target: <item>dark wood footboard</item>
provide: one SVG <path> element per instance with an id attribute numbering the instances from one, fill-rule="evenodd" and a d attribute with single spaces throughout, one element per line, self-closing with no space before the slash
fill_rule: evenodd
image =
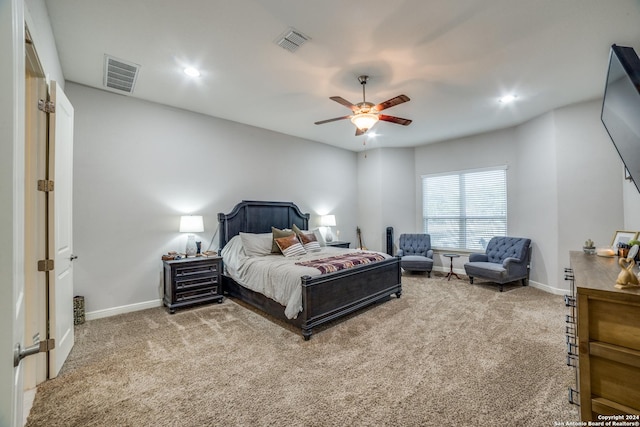
<path id="1" fill-rule="evenodd" d="M 399 258 L 390 258 L 383 261 L 319 276 L 312 277 L 306 276 L 301 279 L 303 308 L 302 312 L 294 319 L 289 319 L 284 315 L 285 307 L 277 302 L 259 293 L 237 284 L 231 277 L 223 276 L 223 283 L 224 291 L 230 296 L 238 299 L 280 320 L 300 328 L 305 341 L 311 338 L 313 329 L 326 323 L 340 318 L 375 303 L 383 301 L 394 294 L 399 298 L 402 292 L 400 262 Z"/>
<path id="2" fill-rule="evenodd" d="M 303 307 L 301 328 L 305 339 L 309 339 L 313 328 L 387 298 L 393 294 L 400 298 L 402 292 L 400 263 L 399 258 L 390 258 L 383 261 L 337 272 L 313 277 L 306 276 L 302 277 L 302 295 Z"/>

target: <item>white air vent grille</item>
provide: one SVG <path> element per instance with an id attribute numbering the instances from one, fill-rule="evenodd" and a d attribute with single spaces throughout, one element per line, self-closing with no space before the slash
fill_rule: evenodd
<path id="1" fill-rule="evenodd" d="M 134 88 L 140 66 L 137 64 L 105 55 L 104 84 L 105 87 L 121 92 L 128 93 L 132 93 Z"/>
<path id="2" fill-rule="evenodd" d="M 311 39 L 299 31 L 293 28 L 289 28 L 276 40 L 276 44 L 285 49 L 291 52 L 294 52 L 307 41 Z"/>

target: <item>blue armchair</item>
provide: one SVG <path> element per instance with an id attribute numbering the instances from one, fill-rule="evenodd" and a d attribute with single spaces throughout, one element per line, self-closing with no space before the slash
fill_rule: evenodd
<path id="1" fill-rule="evenodd" d="M 431 249 L 430 234 L 401 234 L 399 238 L 399 244 L 397 256 L 401 258 L 401 266 L 405 271 L 414 272 L 426 272 L 429 278 L 433 267 L 433 250 Z"/>
<path id="2" fill-rule="evenodd" d="M 469 257 L 469 261 L 463 265 L 472 285 L 475 277 L 483 278 L 499 284 L 501 293 L 503 290 L 503 284 L 513 282 L 518 280 L 522 280 L 522 285 L 526 286 L 529 277 L 531 253 L 531 240 L 527 238 L 507 237 L 493 237 L 488 244 L 485 253 L 472 253 Z"/>

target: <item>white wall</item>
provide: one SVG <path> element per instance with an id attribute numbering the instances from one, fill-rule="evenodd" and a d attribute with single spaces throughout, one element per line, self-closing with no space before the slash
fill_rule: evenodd
<path id="1" fill-rule="evenodd" d="M 74 178 L 74 235 L 75 253 L 80 257 L 74 262 L 76 293 L 85 297 L 88 312 L 159 300 L 162 290 L 160 255 L 169 250 L 183 251 L 187 237 L 178 233 L 179 215 L 187 213 L 204 215 L 205 231 L 201 236 L 205 250 L 217 227 L 217 212 L 228 212 L 241 200 L 262 200 L 293 201 L 305 212 L 312 213 L 311 226 L 317 225 L 317 215 L 335 213 L 341 239 L 355 243 L 357 211 L 357 153 L 338 148 L 107 92 L 67 82 L 66 92 L 75 109 Z"/>
<path id="2" fill-rule="evenodd" d="M 559 268 L 557 274 L 560 281 L 563 274 L 562 267 L 569 267 L 569 250 L 580 250 L 587 239 L 591 238 L 598 247 L 610 245 L 615 230 L 623 230 L 624 224 L 621 171 L 622 163 L 600 119 L 602 100 L 595 100 L 562 108 L 555 111 L 558 169 L 559 226 L 558 231 Z"/>
<path id="3" fill-rule="evenodd" d="M 415 148 L 416 188 L 416 227 L 421 230 L 421 193 L 420 175 L 477 168 L 502 164 L 508 164 L 508 234 L 531 237 L 534 245 L 531 282 L 550 291 L 561 292 L 568 287 L 563 278 L 563 268 L 569 266 L 569 250 L 580 250 L 585 239 L 591 238 L 599 245 L 608 245 L 614 231 L 623 227 L 623 204 L 619 159 L 599 119 L 600 99 L 554 110 L 517 127 L 421 147 Z M 461 268 L 467 257 L 461 257 L 455 267 Z M 444 262 L 436 256 L 436 264 Z"/>
<path id="4" fill-rule="evenodd" d="M 550 112 L 534 119 L 516 128 L 514 144 L 516 148 L 517 163 L 512 171 L 509 196 L 516 196 L 514 203 L 510 203 L 508 231 L 509 235 L 528 237 L 532 239 L 532 259 L 530 279 L 533 283 L 546 285 L 550 283 L 550 276 L 554 278 L 551 283 L 558 283 L 555 279 L 558 268 L 558 211 L 557 168 L 554 112 Z"/>
<path id="5" fill-rule="evenodd" d="M 436 173 L 473 169 L 494 166 L 507 165 L 507 175 L 508 183 L 514 182 L 517 171 L 516 140 L 514 128 L 502 130 L 415 148 L 415 191 L 414 196 L 416 200 L 415 209 L 415 231 L 423 231 L 422 216 L 422 187 L 421 176 Z M 517 201 L 520 196 L 515 187 L 508 185 L 508 214 L 510 218 L 518 205 Z M 443 268 L 449 265 L 450 260 L 437 253 L 434 256 L 434 268 Z M 463 256 L 454 260 L 454 269 L 463 269 L 462 265 L 467 261 L 467 257 Z M 512 227 L 511 220 L 508 225 Z"/>
<path id="6" fill-rule="evenodd" d="M 623 194 L 624 206 L 623 210 L 624 214 L 624 230 L 636 231 L 640 231 L 640 193 L 633 182 L 629 180 L 624 180 L 623 185 Z M 624 175 L 624 167 L 622 165 L 619 173 L 622 178 Z"/>
<path id="7" fill-rule="evenodd" d="M 359 153 L 358 158 L 358 182 L 359 218 L 363 239 L 363 244 L 369 249 L 386 252 L 386 227 L 394 227 L 394 240 L 396 248 L 399 234 L 415 232 L 414 228 L 415 218 L 415 188 L 413 164 L 414 148 L 382 148 Z"/>

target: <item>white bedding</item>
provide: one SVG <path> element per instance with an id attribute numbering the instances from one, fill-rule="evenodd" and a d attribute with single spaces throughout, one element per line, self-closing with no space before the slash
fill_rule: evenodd
<path id="1" fill-rule="evenodd" d="M 320 271 L 315 268 L 295 265 L 296 262 L 320 259 L 348 252 L 358 252 L 354 249 L 346 249 L 330 247 L 322 247 L 319 252 L 309 252 L 305 255 L 286 257 L 281 254 L 277 254 L 250 256 L 246 254 L 240 236 L 234 236 L 225 246 L 221 252 L 227 274 L 239 284 L 254 291 L 258 292 L 276 301 L 285 307 L 285 316 L 290 319 L 296 318 L 298 314 L 302 309 L 302 294 L 301 277 L 307 275 L 311 277 L 321 275 Z M 388 258 L 388 254 L 380 253 Z"/>

